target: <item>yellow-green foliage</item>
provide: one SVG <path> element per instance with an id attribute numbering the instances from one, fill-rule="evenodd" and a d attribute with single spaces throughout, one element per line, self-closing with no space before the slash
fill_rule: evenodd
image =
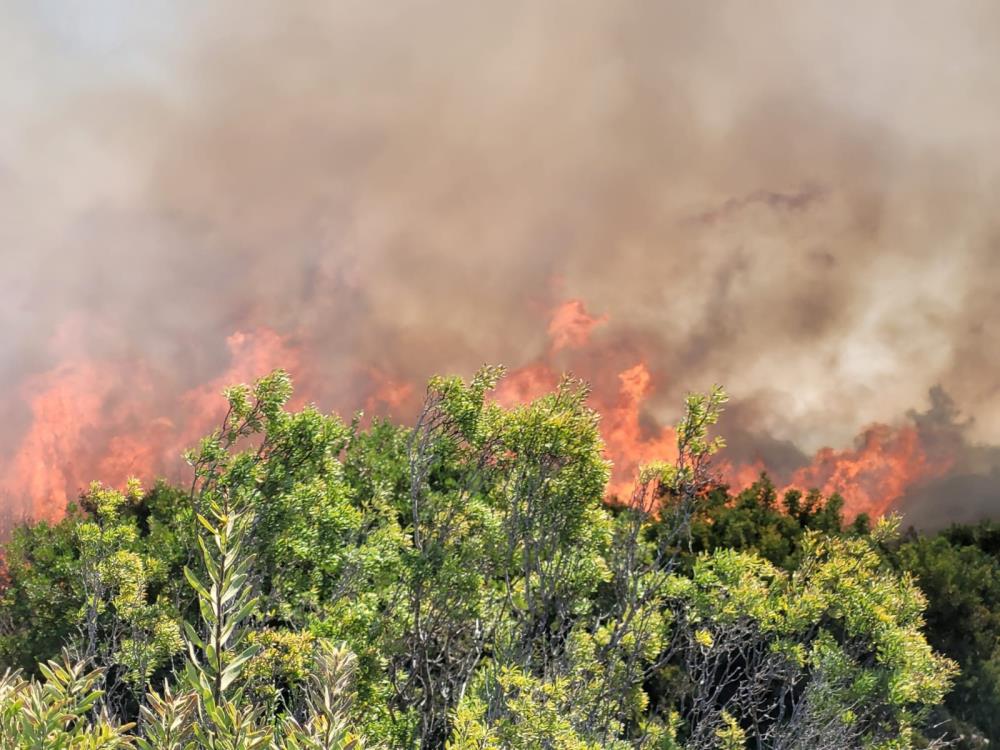
<path id="1" fill-rule="evenodd" d="M 682 589 L 692 632 L 692 663 L 712 663 L 713 651 L 733 646 L 732 632 L 740 632 L 742 653 L 755 648 L 783 657 L 788 676 L 809 672 L 823 679 L 824 691 L 810 696 L 810 710 L 824 714 L 840 725 L 858 724 L 858 707 L 884 706 L 884 714 L 857 729 L 863 747 L 883 747 L 887 735 L 893 742 L 913 736 L 926 707 L 941 703 L 956 666 L 933 651 L 922 634 L 924 598 L 912 579 L 892 572 L 877 553 L 874 539 L 830 537 L 812 533 L 805 538 L 802 563 L 792 573 L 780 569 L 753 553 L 724 550 L 700 558 L 695 565 L 691 583 Z M 720 706 L 719 720 L 732 743 L 739 718 Z M 888 521 L 881 526 L 877 539 L 886 540 L 893 529 Z"/>
<path id="2" fill-rule="evenodd" d="M 541 681 L 515 668 L 503 667 L 486 680 L 490 683 L 480 687 L 476 697 L 470 697 L 456 711 L 454 735 L 447 746 L 452 750 L 490 749 L 531 750 L 600 750 L 601 745 L 587 740 L 576 728 L 581 710 L 586 710 L 587 703 L 571 693 L 572 681 L 569 677 Z M 498 715 L 491 721 L 486 718 L 487 712 Z M 628 747 L 616 744 L 605 747 Z"/>
<path id="3" fill-rule="evenodd" d="M 165 596 L 150 602 L 149 588 L 164 582 L 166 569 L 156 554 L 137 551 L 138 530 L 134 519 L 123 512 L 141 502 L 144 492 L 138 481 L 130 478 L 124 493 L 94 482 L 83 499 L 83 505 L 93 511 L 92 520 L 80 523 L 76 529 L 86 596 L 78 617 L 79 626 L 92 638 L 94 632 L 111 633 L 99 643 L 87 643 L 87 656 L 101 655 L 103 663 L 118 665 L 124 669 L 123 678 L 140 690 L 152 673 L 183 648 L 179 617 Z"/>
<path id="4" fill-rule="evenodd" d="M 746 732 L 741 728 L 736 720 L 727 712 L 723 711 L 721 718 L 723 726 L 716 731 L 719 750 L 745 750 L 746 746 Z"/>
<path id="5" fill-rule="evenodd" d="M 11 589 L 0 598 L 1 641 L 5 655 L 24 637 L 10 613 L 59 625 L 73 655 L 39 667 L 35 679 L 12 671 L 0 680 L 0 750 L 74 750 L 134 747 L 141 750 L 357 750 L 364 744 L 389 750 L 688 750 L 805 747 L 815 750 L 907 750 L 918 745 L 917 731 L 947 689 L 954 667 L 930 648 L 922 632 L 925 602 L 913 579 L 888 569 L 883 551 L 894 535 L 893 521 L 880 522 L 871 534 L 804 533 L 785 568 L 748 550 L 723 549 L 695 556 L 691 530 L 706 502 L 710 459 L 722 443 L 710 434 L 726 398 L 721 389 L 690 397 L 678 427 L 677 461 L 651 464 L 639 474 L 641 508 L 610 510 L 602 503 L 610 469 L 586 386 L 571 379 L 532 403 L 505 409 L 488 398 L 503 370 L 487 367 L 469 383 L 453 377 L 432 379 L 424 410 L 412 431 L 377 421 L 367 430 L 310 408 L 286 411 L 292 383 L 283 371 L 226 391 L 230 409 L 224 423 L 187 455 L 195 474 L 191 490 L 92 487 L 67 521 L 18 548 Z M 45 610 L 46 599 L 73 603 L 66 618 Z M 57 653 L 38 638 L 30 653 Z"/>
<path id="6" fill-rule="evenodd" d="M 267 629 L 248 633 L 247 643 L 258 650 L 244 667 L 244 676 L 251 697 L 258 702 L 269 705 L 281 698 L 281 692 L 291 693 L 299 690 L 310 675 L 313 667 L 316 638 L 309 632 Z"/>
<path id="7" fill-rule="evenodd" d="M 95 715 L 102 692 L 99 687 L 103 675 L 100 670 L 88 670 L 80 663 L 66 657 L 60 662 L 53 661 L 39 667 L 44 681 L 26 681 L 17 674 L 8 672 L 0 678 L 0 750 L 72 750 L 125 748 L 132 744 L 131 725 L 118 725 L 101 712 Z"/>

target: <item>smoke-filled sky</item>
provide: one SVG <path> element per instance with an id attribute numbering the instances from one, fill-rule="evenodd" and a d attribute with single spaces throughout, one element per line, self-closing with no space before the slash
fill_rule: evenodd
<path id="1" fill-rule="evenodd" d="M 13 0 L 0 6 L 0 317 L 0 502 L 9 514 L 51 515 L 91 477 L 118 483 L 128 471 L 169 472 L 180 445 L 198 435 L 222 385 L 279 365 L 290 368 L 304 397 L 348 414 L 357 408 L 406 414 L 427 375 L 502 361 L 522 380 L 569 369 L 594 382 L 596 405 L 606 408 L 609 446 L 653 452 L 686 391 L 723 383 L 734 398 L 725 425 L 733 477 L 768 468 L 782 481 L 846 490 L 851 510 L 901 508 L 911 522 L 930 525 L 1000 513 L 1000 145 L 1000 5 L 995 2 L 646 2 L 593 0 L 237 2 Z M 874 485 L 881 499 L 850 500 L 850 483 Z"/>

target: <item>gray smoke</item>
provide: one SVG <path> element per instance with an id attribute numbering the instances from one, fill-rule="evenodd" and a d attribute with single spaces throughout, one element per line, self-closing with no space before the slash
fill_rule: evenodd
<path id="1" fill-rule="evenodd" d="M 953 468 L 903 503 L 921 523 L 1000 512 L 996 442 L 1000 431 L 1000 275 L 1000 221 L 995 206 L 1000 176 L 1000 6 L 994 2 L 604 2 L 597 0 L 468 3 L 451 0 L 214 3 L 17 0 L 0 9 L 0 313 L 6 344 L 0 357 L 0 450 L 13 457 L 33 419 L 24 386 L 69 358 L 98 360 L 130 374 L 142 362 L 158 412 L 171 415 L 177 395 L 221 375 L 228 365 L 227 335 L 267 326 L 302 355 L 300 379 L 310 398 L 349 412 L 366 400 L 372 368 L 396 381 L 418 383 L 435 371 L 469 372 L 484 360 L 523 366 L 545 352 L 547 315 L 563 298 L 578 298 L 610 320 L 594 332 L 595 353 L 557 361 L 613 389 L 615 368 L 646 360 L 658 384 L 647 419 L 671 420 L 684 391 L 723 382 L 735 398 L 727 426 L 735 459 L 762 457 L 789 473 L 822 445 L 847 446 L 868 423 L 915 424 L 953 454 Z M 971 424 L 934 401 L 925 414 L 928 389 L 938 386 Z M 128 400 L 131 378 L 123 376 L 106 398 Z M 95 445 L 108 438 L 91 425 Z"/>

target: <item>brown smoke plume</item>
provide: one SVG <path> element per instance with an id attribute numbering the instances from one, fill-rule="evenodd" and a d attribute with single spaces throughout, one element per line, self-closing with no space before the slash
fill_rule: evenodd
<path id="1" fill-rule="evenodd" d="M 348 412 L 359 407 L 403 415 L 429 373 L 472 370 L 484 361 L 510 364 L 524 394 L 565 367 L 592 381 L 610 446 L 644 446 L 621 464 L 661 451 L 683 392 L 722 382 L 735 397 L 725 425 L 731 468 L 741 480 L 765 466 L 781 479 L 857 491 L 852 509 L 903 508 L 919 524 L 971 518 L 1000 511 L 1000 380 L 997 188 L 1000 184 L 1000 6 L 989 0 L 839 3 L 598 1 L 467 3 L 449 0 L 176 3 L 16 2 L 0 9 L 0 318 L 6 342 L 0 362 L 2 502 L 8 514 L 51 516 L 88 481 L 150 466 L 169 473 L 181 444 L 203 427 L 207 401 L 222 382 L 278 363 L 292 369 L 304 398 Z"/>

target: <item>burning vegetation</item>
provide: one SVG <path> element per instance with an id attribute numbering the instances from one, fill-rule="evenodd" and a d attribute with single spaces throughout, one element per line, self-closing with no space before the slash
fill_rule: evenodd
<path id="1" fill-rule="evenodd" d="M 0 90 L 5 91 L 0 148 L 0 235 L 4 256 L 0 308 L 5 340 L 0 366 L 0 506 L 6 516 L 52 518 L 94 478 L 177 476 L 176 454 L 216 415 L 209 394 L 280 365 L 294 372 L 304 398 L 338 412 L 415 414 L 423 384 L 433 372 L 472 372 L 484 362 L 506 362 L 513 370 L 499 397 L 523 401 L 568 370 L 590 382 L 615 470 L 613 491 L 623 493 L 638 463 L 669 452 L 668 429 L 685 392 L 724 382 L 734 398 L 726 419 L 728 480 L 738 488 L 766 470 L 778 485 L 840 490 L 852 512 L 900 508 L 918 526 L 979 518 L 997 509 L 995 473 L 1000 472 L 996 274 L 998 155 L 997 5 L 976 0 L 918 6 L 903 24 L 898 13 L 865 6 L 848 14 L 823 3 L 637 3 L 507 4 L 487 11 L 452 1 L 381 6 L 307 1 L 296 5 L 224 2 L 195 13 L 165 4 L 154 14 L 124 9 L 113 18 L 22 4 L 0 10 Z"/>
<path id="2" fill-rule="evenodd" d="M 5 550 L 6 574 L 0 592 L 0 747 L 191 748 L 358 750 L 363 747 L 420 750 L 736 750 L 808 746 L 821 750 L 872 750 L 941 747 L 960 730 L 934 724 L 958 667 L 929 642 L 922 616 L 928 605 L 911 573 L 888 555 L 902 555 L 896 518 L 844 524 L 841 498 L 785 492 L 781 513 L 773 485 L 763 480 L 733 497 L 712 477 L 712 460 L 724 444 L 714 433 L 727 398 L 722 388 L 690 396 L 675 427 L 639 444 L 651 450 L 669 437 L 671 457 L 641 467 L 630 503 L 604 504 L 611 468 L 604 449 L 635 440 L 634 412 L 648 391 L 648 371 L 638 365 L 621 374 L 619 407 L 603 430 L 618 443 L 605 443 L 585 383 L 568 377 L 530 401 L 503 406 L 492 395 L 505 372 L 484 367 L 468 383 L 457 377 L 433 377 L 411 428 L 385 420 L 347 422 L 309 406 L 291 409 L 291 379 L 280 369 L 250 385 L 228 386 L 222 423 L 187 454 L 194 478 L 183 489 L 160 482 L 148 494 L 134 478 L 120 491 L 94 482 L 65 519 L 21 526 Z"/>
<path id="3" fill-rule="evenodd" d="M 305 376 L 300 401 L 311 400 L 308 355 L 290 339 L 264 328 L 227 337 L 230 360 L 222 374 L 164 400 L 158 393 L 166 373 L 155 373 L 145 361 L 119 363 L 81 358 L 65 362 L 28 382 L 22 394 L 31 411 L 30 423 L 2 473 L 8 514 L 55 521 L 92 480 L 115 482 L 130 474 L 150 481 L 162 476 L 178 482 L 185 476 L 180 453 L 221 416 L 217 397 L 226 383 L 249 379 L 282 363 Z M 555 307 L 548 318 L 548 344 L 537 359 L 512 370 L 499 386 L 495 398 L 508 407 L 535 399 L 555 387 L 566 369 L 591 382 L 590 404 L 601 414 L 601 431 L 607 455 L 613 466 L 608 498 L 629 499 L 641 465 L 676 459 L 676 435 L 649 410 L 658 382 L 642 353 L 618 351 L 613 339 L 593 340 L 592 333 L 610 319 L 607 315 L 591 315 L 582 300 L 571 299 Z M 761 456 L 730 456 L 724 451 L 718 463 L 720 480 L 738 492 L 766 473 L 782 488 L 842 495 L 848 516 L 864 513 L 874 517 L 905 508 L 905 499 L 909 489 L 946 476 L 958 458 L 949 452 L 963 450 L 961 442 L 937 449 L 924 445 L 926 432 L 912 419 L 896 426 L 877 424 L 865 428 L 850 448 L 823 448 L 792 466 L 772 466 Z M 360 376 L 367 416 L 414 417 L 421 393 L 414 383 L 398 380 L 373 367 Z"/>
<path id="4" fill-rule="evenodd" d="M 498 3 L 221 0 L 202 6 L 154 1 L 140 4 L 7 3 L 0 7 L 0 298 L 0 540 L 0 668 L 22 668 L 0 677 L 0 747 L 311 749 L 532 750 L 901 749 L 938 747 L 941 733 L 967 750 L 1000 735 L 1000 530 L 980 521 L 1000 510 L 1000 295 L 997 291 L 1000 88 L 1000 4 L 990 0 L 880 4 L 567 0 Z"/>

